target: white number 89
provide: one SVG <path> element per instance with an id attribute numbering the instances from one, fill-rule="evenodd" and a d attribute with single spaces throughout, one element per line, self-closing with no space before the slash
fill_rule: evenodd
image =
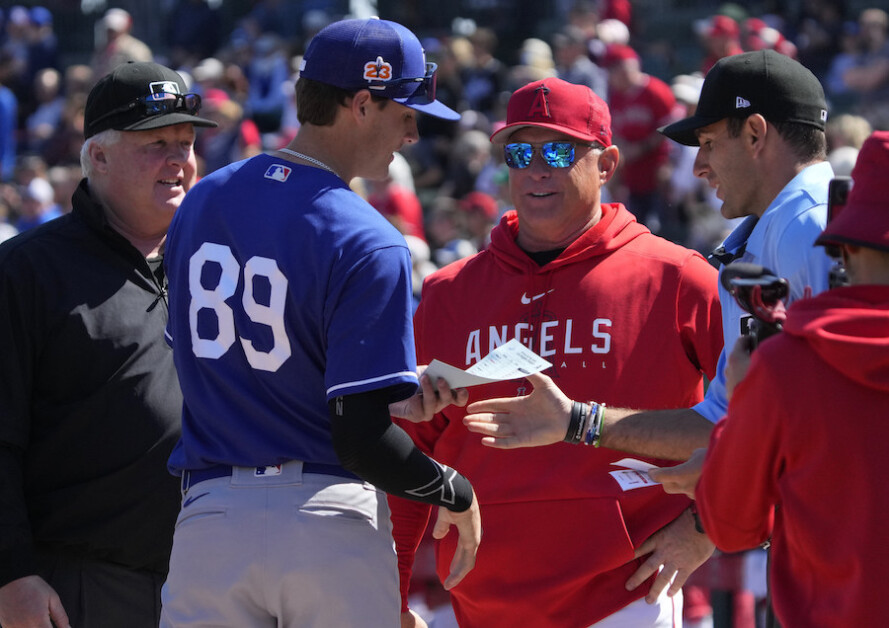
<path id="1" fill-rule="evenodd" d="M 235 341 L 236 333 L 233 310 L 224 302 L 235 293 L 241 269 L 228 246 L 205 242 L 189 260 L 189 288 L 191 299 L 189 310 L 189 321 L 193 352 L 199 358 L 217 359 L 226 353 Z M 279 269 L 275 260 L 254 255 L 244 266 L 244 292 L 242 300 L 244 311 L 251 321 L 271 327 L 273 337 L 273 346 L 269 352 L 258 351 L 251 340 L 239 338 L 249 363 L 255 369 L 272 372 L 277 371 L 291 355 L 291 346 L 284 327 L 284 312 L 288 281 Z M 216 338 L 200 338 L 198 330 L 198 313 L 205 309 L 213 310 L 217 320 L 218 330 Z M 221 273 L 218 284 L 211 290 L 205 289 L 201 281 L 203 267 L 208 262 L 214 262 L 220 265 Z M 253 281 L 256 276 L 264 277 L 269 281 L 270 289 L 269 305 L 264 305 L 256 302 L 253 292 Z"/>

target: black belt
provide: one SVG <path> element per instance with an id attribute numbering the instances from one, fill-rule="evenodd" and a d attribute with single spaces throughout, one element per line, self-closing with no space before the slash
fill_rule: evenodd
<path id="1" fill-rule="evenodd" d="M 233 467 L 225 465 L 218 465 L 216 466 L 202 469 L 190 470 L 184 470 L 182 473 L 182 482 L 184 487 L 190 487 L 200 482 L 223 477 L 231 477 Z M 337 465 L 307 462 L 303 462 L 303 473 L 331 475 L 360 481 L 360 478 L 354 474 Z"/>

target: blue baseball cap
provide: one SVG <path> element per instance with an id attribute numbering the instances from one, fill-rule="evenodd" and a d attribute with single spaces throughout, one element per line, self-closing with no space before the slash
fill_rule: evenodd
<path id="1" fill-rule="evenodd" d="M 368 89 L 372 94 L 389 99 L 426 114 L 448 120 L 459 120 L 460 114 L 435 99 L 436 64 L 426 62 L 424 50 L 419 40 L 410 30 L 395 22 L 372 18 L 342 20 L 328 25 L 313 37 L 303 57 L 300 72 L 300 77 L 352 91 Z"/>

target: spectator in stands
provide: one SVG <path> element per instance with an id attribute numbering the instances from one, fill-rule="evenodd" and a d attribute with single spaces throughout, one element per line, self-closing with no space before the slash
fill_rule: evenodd
<path id="1" fill-rule="evenodd" d="M 844 29 L 846 3 L 833 0 L 806 0 L 802 3 L 795 40 L 798 49 L 799 61 L 813 72 L 823 84 L 832 61 L 841 51 L 841 40 Z"/>
<path id="2" fill-rule="evenodd" d="M 171 64 L 175 67 L 185 66 L 192 67 L 202 59 L 213 56 L 218 50 L 222 40 L 221 23 L 218 5 L 212 8 L 206 0 L 177 0 L 167 18 L 167 42 L 170 47 Z"/>
<path id="3" fill-rule="evenodd" d="M 11 180 L 14 170 L 17 151 L 18 105 L 18 100 L 12 90 L 5 86 L 3 79 L 4 73 L 3 71 L 10 61 L 0 58 L 0 182 Z"/>
<path id="4" fill-rule="evenodd" d="M 133 19 L 129 12 L 120 8 L 110 8 L 106 12 L 98 25 L 96 33 L 96 43 L 91 66 L 96 77 L 101 77 L 111 72 L 117 66 L 130 61 L 145 62 L 153 60 L 153 54 L 149 46 L 139 39 L 130 34 L 133 27 Z"/>
<path id="5" fill-rule="evenodd" d="M 645 224 L 653 231 L 675 239 L 678 235 L 678 219 L 663 201 L 663 194 L 668 180 L 670 148 L 669 142 L 657 129 L 679 118 L 675 107 L 675 98 L 669 86 L 661 80 L 642 71 L 638 53 L 630 45 L 612 44 L 607 50 L 603 65 L 608 70 L 609 88 L 609 106 L 612 113 L 612 127 L 615 144 L 621 146 L 621 163 L 609 187 L 614 199 L 625 204 L 641 223 Z"/>
<path id="6" fill-rule="evenodd" d="M 415 192 L 408 187 L 396 181 L 393 174 L 395 159 L 389 165 L 389 176 L 384 180 L 362 179 L 367 191 L 367 201 L 393 224 L 403 235 L 412 236 L 425 242 L 426 238 L 425 233 L 423 210 L 420 201 Z"/>
<path id="7" fill-rule="evenodd" d="M 218 127 L 205 129 L 196 139 L 195 152 L 199 160 L 199 175 L 203 176 L 231 163 L 257 154 L 263 150 L 260 134 L 253 120 L 244 117 L 243 108 L 224 91 L 217 88 L 212 88 L 205 91 L 202 103 L 202 112 L 205 117 L 217 123 Z"/>
<path id="8" fill-rule="evenodd" d="M 594 63 L 590 57 L 588 45 L 589 41 L 582 30 L 578 26 L 567 25 L 553 36 L 553 41 L 556 57 L 557 76 L 565 81 L 588 86 L 603 99 L 607 99 L 608 74 L 605 70 Z"/>
<path id="9" fill-rule="evenodd" d="M 254 55 L 244 72 L 249 84 L 247 98 L 244 104 L 246 115 L 254 121 L 262 135 L 274 135 L 280 130 L 281 120 L 286 103 L 287 96 L 283 86 L 291 78 L 287 60 L 283 50 L 283 41 L 274 34 L 267 33 L 260 36 L 254 44 Z M 267 145 L 275 147 L 271 140 Z"/>
<path id="10" fill-rule="evenodd" d="M 61 209 L 55 201 L 55 193 L 49 181 L 41 177 L 34 177 L 22 191 L 22 204 L 20 210 L 20 215 L 15 225 L 17 231 L 22 232 L 45 223 L 62 215 Z"/>
<path id="11" fill-rule="evenodd" d="M 848 88 L 857 94 L 859 98 L 858 112 L 869 120 L 874 127 L 884 129 L 889 128 L 889 13 L 879 7 L 863 10 L 859 17 L 860 40 L 862 49 L 855 59 L 855 63 L 843 73 L 843 80 Z"/>
<path id="12" fill-rule="evenodd" d="M 498 44 L 498 38 L 492 29 L 480 27 L 467 37 L 472 46 L 472 60 L 471 64 L 463 68 L 462 79 L 464 95 L 467 107 L 485 114 L 491 114 L 496 108 L 497 100 L 504 85 L 507 67 L 503 62 L 494 55 Z"/>
<path id="13" fill-rule="evenodd" d="M 696 23 L 696 30 L 700 38 L 705 54 L 701 67 L 701 73 L 705 75 L 718 59 L 744 52 L 740 42 L 740 28 L 738 22 L 730 16 L 724 15 L 714 15 L 707 19 Z"/>
<path id="14" fill-rule="evenodd" d="M 500 218 L 498 205 L 495 198 L 483 192 L 473 191 L 458 201 L 458 207 L 464 212 L 464 224 L 467 237 L 477 250 L 483 250 L 489 244 L 490 232 Z"/>
<path id="15" fill-rule="evenodd" d="M 25 124 L 24 147 L 31 152 L 42 153 L 45 148 L 59 128 L 64 110 L 66 101 L 62 92 L 62 74 L 54 68 L 44 68 L 37 73 L 34 82 L 33 91 L 37 107 L 27 118 Z"/>

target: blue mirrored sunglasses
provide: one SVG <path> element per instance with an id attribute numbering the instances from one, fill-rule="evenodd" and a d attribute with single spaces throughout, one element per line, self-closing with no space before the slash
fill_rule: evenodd
<path id="1" fill-rule="evenodd" d="M 93 121 L 93 125 L 106 118 L 131 111 L 137 108 L 141 108 L 140 114 L 147 116 L 154 116 L 177 112 L 187 113 L 191 115 L 197 114 L 201 106 L 201 96 L 195 93 L 179 94 L 167 92 L 158 92 L 146 96 L 140 97 L 126 104 L 116 108 L 100 116 Z"/>
<path id="2" fill-rule="evenodd" d="M 535 150 L 539 152 L 547 165 L 553 168 L 567 168 L 575 162 L 575 146 L 594 146 L 594 144 L 580 144 L 573 142 L 555 141 L 545 143 L 536 147 L 529 143 L 509 143 L 504 146 L 504 155 L 507 166 L 514 169 L 523 169 L 530 166 Z"/>
<path id="3" fill-rule="evenodd" d="M 411 103 L 422 104 L 430 104 L 436 100 L 437 82 L 436 76 L 437 64 L 429 62 L 426 66 L 426 73 L 424 77 L 405 78 L 395 79 L 387 81 L 383 84 L 372 84 L 367 87 L 373 90 L 385 90 L 388 98 L 407 98 Z M 397 89 L 404 85 L 408 86 L 408 89 Z M 411 90 L 409 86 L 417 84 L 415 89 Z"/>

